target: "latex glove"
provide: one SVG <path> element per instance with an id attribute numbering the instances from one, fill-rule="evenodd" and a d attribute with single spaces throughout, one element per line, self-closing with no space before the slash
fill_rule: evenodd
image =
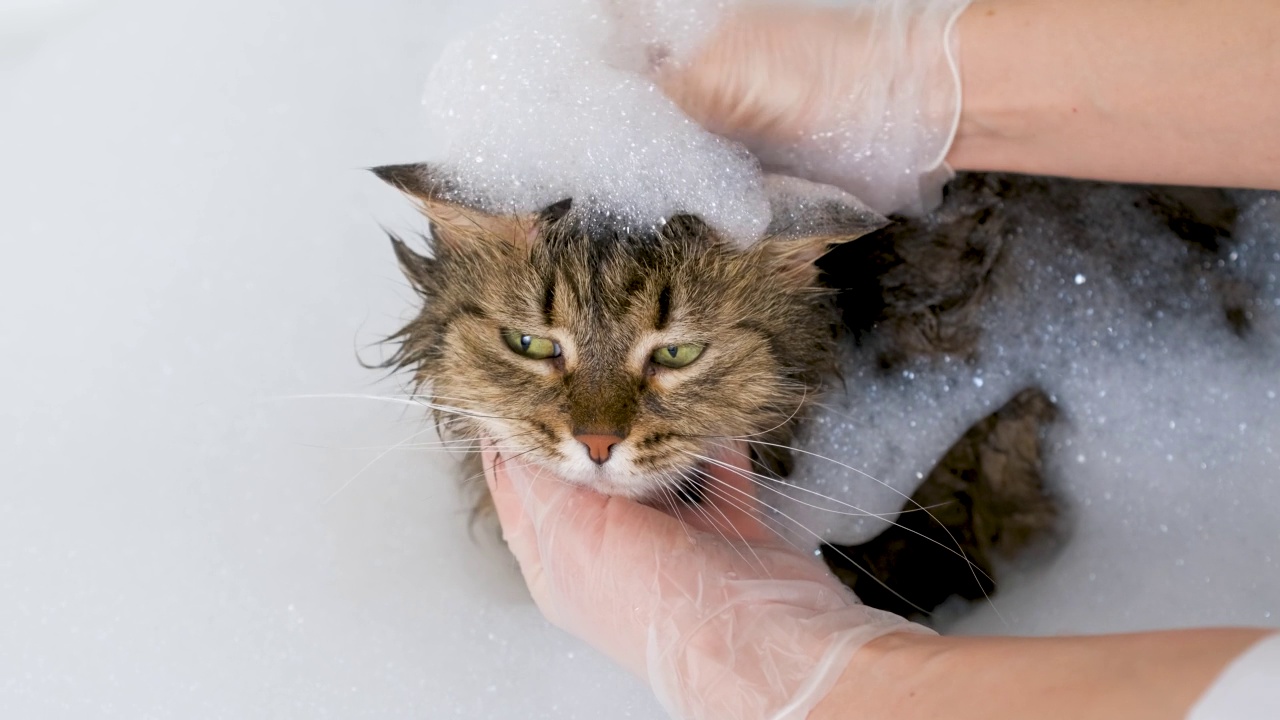
<path id="1" fill-rule="evenodd" d="M 659 83 L 689 115 L 713 131 L 744 143 L 771 170 L 835 185 L 857 196 L 880 213 L 922 213 L 936 206 L 952 173 L 944 162 L 957 128 L 962 103 L 954 23 L 970 0 L 866 0 L 835 8 L 788 5 L 734 8 L 689 62 L 670 64 L 660 72 Z"/>
<path id="2" fill-rule="evenodd" d="M 861 645 L 892 631 L 929 631 L 893 615 L 864 606 L 812 556 L 764 540 L 768 532 L 747 511 L 746 483 L 734 471 L 719 469 L 709 487 L 705 516 L 686 510 L 680 519 L 635 502 L 568 485 L 538 469 L 503 460 L 490 451 L 485 454 L 486 476 L 507 542 L 518 561 L 535 602 L 550 622 L 583 639 L 649 682 L 661 703 L 674 717 L 713 720 L 803 718 L 826 695 Z M 714 518 L 719 535 L 691 528 L 697 517 Z M 740 532 L 755 543 L 730 542 Z"/>

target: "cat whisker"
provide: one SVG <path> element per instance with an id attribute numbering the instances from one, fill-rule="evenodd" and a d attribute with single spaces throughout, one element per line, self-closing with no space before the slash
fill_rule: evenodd
<path id="1" fill-rule="evenodd" d="M 357 393 L 333 393 L 331 394 L 304 394 L 284 396 L 279 396 L 271 399 L 293 400 L 298 399 L 357 399 L 386 402 L 415 407 L 421 407 L 464 417 L 483 419 L 497 419 L 513 421 L 518 419 L 499 415 L 487 414 L 465 408 L 455 407 L 421 399 L 428 396 L 423 395 L 391 396 Z"/>
<path id="2" fill-rule="evenodd" d="M 756 509 L 744 504 L 717 488 L 711 482 L 700 488 L 709 494 L 722 501 L 729 506 L 749 516 L 754 516 L 774 532 L 774 536 L 782 540 L 796 549 L 803 551 L 784 535 L 768 524 L 775 521 L 771 518 L 757 513 Z M 699 469 L 699 474 L 705 476 L 706 471 Z"/>
<path id="3" fill-rule="evenodd" d="M 410 435 L 398 443 L 386 449 L 381 452 L 347 480 L 336 490 L 324 500 L 323 504 L 328 504 L 339 494 L 349 486 L 359 477 L 376 463 L 393 451 L 407 443 L 413 439 L 425 433 L 434 431 L 435 427 L 430 427 L 423 430 L 418 431 Z"/>
<path id="4" fill-rule="evenodd" d="M 769 509 L 789 521 L 797 527 L 812 536 L 820 543 L 824 543 L 823 539 L 809 528 L 787 514 L 752 495 L 719 480 L 708 473 L 695 469 L 695 472 L 702 474 L 712 482 L 720 482 L 723 487 L 743 495 Z M 925 616 L 932 616 L 929 612 L 918 606 L 882 581 L 872 573 L 834 546 L 827 546 L 833 548 L 833 550 L 852 566 L 860 570 L 891 594 Z M 738 468 L 730 465 L 725 468 L 745 479 L 752 480 Z"/>
<path id="5" fill-rule="evenodd" d="M 854 513 L 845 513 L 816 506 L 811 506 L 818 509 L 837 514 L 862 515 L 886 520 L 891 516 L 895 517 L 906 513 L 923 512 L 953 504 L 955 501 L 942 502 L 927 506 L 923 506 L 916 503 L 917 507 L 901 509 L 891 513 L 879 514 L 861 509 L 835 498 L 801 486 L 790 483 L 776 474 L 772 477 L 765 477 L 769 480 L 819 497 L 832 502 L 846 506 L 859 511 Z M 750 455 L 730 446 L 712 442 L 712 446 L 741 456 L 750 460 Z M 748 441 L 749 445 L 758 441 Z M 790 498 L 799 502 L 796 498 Z"/>
<path id="6" fill-rule="evenodd" d="M 715 531 L 717 535 L 728 544 L 732 546 L 734 545 L 725 534 L 719 521 L 709 515 L 705 508 L 700 507 L 699 503 L 686 501 L 681 501 L 681 506 L 701 517 L 706 523 L 708 529 Z M 734 550 L 744 562 L 748 562 L 735 545 Z"/>
<path id="7" fill-rule="evenodd" d="M 454 439 L 443 439 L 435 441 L 397 445 L 399 449 L 424 449 L 429 448 L 446 449 L 461 449 L 468 445 L 478 445 L 480 440 L 472 438 L 456 438 Z M 382 450 L 387 449 L 387 445 L 345 446 L 316 444 L 312 443 L 295 443 L 299 446 L 318 449 L 352 451 L 369 450 Z M 425 430 L 435 430 L 437 426 L 433 426 Z M 516 446 L 500 449 L 511 449 Z M 517 435 L 530 434 L 528 433 L 521 433 Z"/>
<path id="8" fill-rule="evenodd" d="M 831 458 L 809 451 L 785 445 L 756 440 L 752 442 L 757 444 L 781 448 L 831 462 L 838 466 L 854 472 L 879 484 L 905 499 L 907 503 L 921 510 L 925 509 L 911 497 L 887 483 L 861 470 Z M 928 517 L 934 521 L 952 541 L 956 548 L 946 548 L 950 552 L 954 552 L 963 557 L 976 585 L 981 588 L 982 584 L 977 576 L 980 571 L 988 580 L 993 581 L 989 576 L 964 555 L 961 549 L 961 545 L 947 526 L 926 510 Z M 1007 622 L 1001 614 L 990 596 L 984 589 L 983 593 L 985 600 L 1002 623 Z M 928 538 L 943 547 L 938 541 Z"/>
<path id="9" fill-rule="evenodd" d="M 849 508 L 849 511 L 837 510 L 808 503 L 779 491 L 764 483 L 757 483 L 797 503 L 832 514 L 857 517 L 871 517 L 890 522 L 899 513 L 874 513 L 838 499 L 788 482 L 779 478 L 765 476 L 748 470 L 754 477 L 807 493 Z M 695 458 L 715 464 L 721 467 L 728 467 L 728 465 L 699 454 L 685 452 Z M 717 445 L 726 450 L 733 450 L 729 447 Z M 748 457 L 745 453 L 738 453 Z"/>
<path id="10" fill-rule="evenodd" d="M 266 397 L 265 400 L 295 400 L 318 399 L 353 399 L 379 401 L 415 407 L 419 407 L 420 403 L 401 397 L 359 393 L 327 393 L 325 394 L 302 394 Z"/>
<path id="11" fill-rule="evenodd" d="M 447 452 L 464 456 L 469 455 L 474 455 L 482 453 L 486 448 L 478 447 L 452 448 L 399 448 L 403 450 L 426 452 Z M 526 447 L 518 446 L 490 446 L 489 449 L 499 452 L 520 451 L 527 449 Z"/>
<path id="12" fill-rule="evenodd" d="M 391 395 L 391 397 L 401 397 L 413 399 L 431 399 L 444 400 L 458 402 L 475 402 L 473 398 L 461 397 L 444 396 L 434 392 L 410 392 Z"/>
<path id="13" fill-rule="evenodd" d="M 496 459 L 496 463 L 500 463 L 505 464 L 511 461 L 533 452 L 533 449 L 527 449 L 513 455 L 503 455 L 499 454 Z M 466 478 L 461 482 L 465 483 L 477 479 L 484 476 L 486 470 L 482 469 L 479 473 L 476 473 Z M 529 467 L 528 463 L 524 463 L 515 467 Z"/>
<path id="14" fill-rule="evenodd" d="M 472 445 L 479 447 L 483 445 L 484 441 L 481 437 L 458 437 L 456 438 L 443 438 L 439 440 L 409 445 L 408 447 L 417 447 L 440 446 L 462 447 Z M 533 434 L 533 431 L 523 431 L 510 434 L 503 438 L 503 443 L 509 443 L 515 439 Z M 506 449 L 517 448 L 524 449 L 524 447 L 513 444 L 508 445 L 490 441 L 490 445 L 496 449 Z"/>
<path id="15" fill-rule="evenodd" d="M 464 452 L 477 452 L 483 449 L 483 439 L 478 437 L 438 437 L 438 440 L 412 443 L 401 442 L 394 445 L 389 449 L 421 450 L 433 449 Z M 367 446 L 329 446 L 304 443 L 298 445 L 323 449 L 352 450 L 384 450 L 389 448 L 385 445 Z M 494 450 L 525 450 L 527 446 L 513 444 L 490 444 Z M 507 443 L 518 438 L 533 434 L 534 430 L 512 433 L 503 439 Z M 437 423 L 421 429 L 424 432 L 430 430 L 438 430 L 447 423 Z"/>
<path id="16" fill-rule="evenodd" d="M 459 397 L 451 397 L 434 394 L 426 394 L 418 393 L 403 396 L 405 397 L 420 402 L 432 403 L 442 401 L 452 404 L 462 404 L 461 409 L 477 412 L 481 410 L 477 408 L 465 407 L 465 404 L 478 405 L 484 404 L 482 402 L 473 398 Z"/>
<path id="17" fill-rule="evenodd" d="M 752 508 L 749 502 L 753 501 L 765 509 L 774 510 L 773 506 L 757 497 L 732 486 L 726 486 L 746 499 L 736 500 L 721 489 L 715 489 L 715 483 L 711 483 L 703 488 L 720 498 L 742 512 L 754 516 L 773 530 L 775 537 L 781 540 L 799 552 L 803 553 L 807 552 L 783 533 L 783 524 L 769 515 L 759 513 L 757 508 Z M 695 468 L 695 472 L 699 473 L 709 480 L 716 480 L 724 485 L 722 480 L 709 475 L 700 468 Z"/>
<path id="18" fill-rule="evenodd" d="M 750 566 L 750 562 L 740 550 L 737 543 L 729 539 L 721 528 L 720 524 L 706 509 L 696 502 L 684 503 L 703 517 L 718 533 L 721 537 L 739 556 L 746 565 Z M 746 546 L 763 572 L 771 578 L 772 576 L 768 569 L 754 549 L 738 529 L 720 509 L 713 504 L 711 505 L 723 520 L 725 525 L 737 535 L 742 545 Z"/>
<path id="19" fill-rule="evenodd" d="M 759 517 L 753 509 L 737 502 L 722 491 L 715 487 L 713 482 L 709 482 L 701 488 L 726 504 L 750 517 Z M 752 543 L 748 541 L 717 505 L 712 502 L 711 507 L 715 509 L 735 531 L 742 543 L 751 553 L 764 572 L 772 579 L 772 574 L 767 566 L 759 556 Z M 708 480 L 715 480 L 714 476 L 699 468 L 695 468 L 694 471 Z M 795 547 L 794 543 L 780 534 L 775 532 L 776 536 L 781 537 L 789 544 Z"/>
<path id="20" fill-rule="evenodd" d="M 995 582 L 982 568 L 973 563 L 971 559 L 957 548 L 953 548 L 914 529 L 897 522 L 894 518 L 901 513 L 880 514 L 871 512 L 837 499 L 788 482 L 779 478 L 771 478 L 748 470 L 755 479 L 756 484 L 799 504 L 819 510 L 839 515 L 853 516 L 874 517 L 919 537 L 958 557 L 970 567 L 971 572 L 979 573 L 988 580 Z M 769 484 L 774 483 L 808 493 L 850 508 L 855 512 L 838 511 L 812 504 L 786 494 Z M 693 453 L 686 453 L 698 459 L 728 468 L 727 464 Z M 922 511 L 927 513 L 930 507 L 919 506 L 902 512 Z M 727 450 L 734 451 L 730 447 L 720 446 Z M 939 507 L 943 505 L 930 506 Z"/>
<path id="21" fill-rule="evenodd" d="M 483 414 L 462 408 L 457 408 L 432 402 L 423 401 L 417 404 L 423 407 L 441 412 L 457 415 L 462 417 L 484 419 L 498 419 L 510 421 L 514 421 L 518 420 L 517 418 L 488 414 Z"/>
<path id="22" fill-rule="evenodd" d="M 509 464 L 513 461 L 518 459 L 533 452 L 533 448 L 513 455 L 498 455 L 495 460 L 495 466 L 498 464 Z M 526 469 L 533 468 L 537 473 L 535 479 L 540 478 L 543 468 L 539 465 L 533 465 L 527 462 L 523 462 L 512 466 L 518 469 Z M 472 476 L 472 478 L 477 478 L 484 475 L 483 469 L 482 472 Z"/>
<path id="23" fill-rule="evenodd" d="M 762 431 L 748 435 L 731 437 L 731 439 L 747 439 L 771 433 L 789 424 L 797 417 L 807 398 L 807 386 L 805 386 L 806 394 L 802 396 L 800 400 L 795 407 L 786 418 L 772 427 Z M 703 436 L 704 438 L 713 437 L 725 437 L 723 436 Z"/>
<path id="24" fill-rule="evenodd" d="M 660 488 L 663 492 L 663 498 L 669 510 L 671 515 L 675 517 L 680 524 L 687 537 L 692 538 L 692 534 L 689 529 L 680 516 L 676 498 L 668 485 L 664 484 Z"/>

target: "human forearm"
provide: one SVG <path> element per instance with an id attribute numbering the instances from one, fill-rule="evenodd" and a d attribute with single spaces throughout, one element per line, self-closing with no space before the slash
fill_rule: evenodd
<path id="1" fill-rule="evenodd" d="M 1098 720 L 1180 720 L 1231 660 L 1267 634 L 1262 629 L 1215 629 L 1159 632 L 1124 635 L 1042 638 L 981 638 L 890 635 L 871 642 L 858 653 L 833 690 L 810 716 L 810 720 L 876 720 L 880 718 L 946 720 L 1055 720 L 1059 718 Z"/>
<path id="2" fill-rule="evenodd" d="M 1123 181 L 1280 188 L 1280 4 L 1265 0 L 978 0 L 960 17 L 958 31 L 964 100 L 959 130 L 947 160 L 956 169 L 1009 171 Z"/>

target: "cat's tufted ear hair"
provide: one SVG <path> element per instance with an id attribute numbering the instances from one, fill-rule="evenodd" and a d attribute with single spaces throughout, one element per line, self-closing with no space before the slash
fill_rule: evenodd
<path id="1" fill-rule="evenodd" d="M 428 164 L 402 164 L 375 167 L 370 170 L 381 179 L 418 201 L 423 212 L 431 222 L 433 236 L 438 243 L 450 248 L 463 248 L 476 242 L 499 241 L 514 244 L 527 244 L 535 234 L 537 216 L 493 213 L 466 199 L 467 195 L 448 174 Z"/>
<path id="2" fill-rule="evenodd" d="M 854 196 L 835 187 L 784 175 L 770 174 L 765 176 L 765 190 L 770 203 L 771 219 L 764 242 L 785 277 L 806 284 L 816 281 L 818 273 L 815 262 L 837 245 L 851 241 L 887 226 L 891 221 L 869 208 Z"/>

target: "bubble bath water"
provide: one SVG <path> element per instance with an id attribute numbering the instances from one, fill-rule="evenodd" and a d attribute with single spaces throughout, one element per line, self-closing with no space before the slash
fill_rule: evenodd
<path id="1" fill-rule="evenodd" d="M 1057 587 L 1067 593 L 1110 573 L 1106 603 L 1153 597 L 1136 589 L 1121 591 L 1137 577 L 1173 593 L 1204 567 L 1224 565 L 1214 538 L 1236 516 L 1232 577 L 1279 577 L 1280 536 L 1244 531 L 1252 514 L 1280 509 L 1280 365 L 1276 313 L 1259 313 L 1253 335 L 1243 343 L 1212 322 L 1205 297 L 1192 298 L 1177 314 L 1151 309 L 1163 303 L 1178 303 L 1160 277 L 1176 264 L 1178 249 L 1140 227 L 1109 224 L 1122 197 L 1103 189 L 1084 208 L 1086 231 L 1111 233 L 1149 263 L 1139 277 L 1121 276 L 1106 259 L 1082 254 L 1060 240 L 1075 228 L 1060 207 L 1005 206 L 1019 229 L 1004 261 L 1019 277 L 1022 297 L 988 317 L 977 363 L 947 362 L 910 367 L 895 376 L 883 376 L 870 352 L 847 347 L 842 364 L 847 393 L 828 400 L 801 440 L 816 456 L 800 457 L 792 481 L 873 513 L 893 513 L 966 427 L 997 408 L 1024 386 L 1043 387 L 1064 413 L 1048 438 L 1047 475 L 1073 516 L 1068 550 L 1046 567 L 1071 586 L 1042 582 L 1022 587 Z M 443 144 L 436 163 L 454 173 L 466 201 L 499 212 L 528 212 L 568 197 L 605 221 L 624 228 L 650 227 L 677 212 L 694 212 L 742 243 L 757 239 L 769 221 L 759 164 L 740 147 L 703 131 L 666 99 L 651 80 L 655 56 L 687 57 L 726 8 L 726 2 L 609 2 L 558 0 L 528 5 L 451 45 L 431 76 L 424 101 Z M 1244 194 L 1238 253 L 1223 261 L 1259 288 L 1263 305 L 1280 306 L 1280 212 L 1274 195 Z M 884 528 L 884 521 L 838 514 L 777 498 L 780 509 L 816 534 L 782 521 L 798 545 L 815 546 L 818 537 L 850 543 L 866 540 Z M 1280 597 L 1280 580 L 1260 580 L 1250 592 L 1259 604 Z M 1172 621 L 1215 618 L 1204 603 L 1201 612 L 1167 616 Z M 1027 605 L 1026 619 L 1059 602 Z M 1042 616 L 1023 628 L 1045 629 Z M 1196 510 L 1215 503 L 1216 514 Z"/>
<path id="2" fill-rule="evenodd" d="M 1212 288 L 1175 288 L 1174 274 L 1185 248 L 1146 228 L 1110 224 L 1127 194 L 1103 187 L 1092 195 L 1082 231 L 1078 219 L 1050 205 L 1006 205 L 1003 209 L 1021 229 L 1006 246 L 1006 271 L 1018 274 L 1018 303 L 993 303 L 976 363 L 949 361 L 917 365 L 887 376 L 872 353 L 849 348 L 842 365 L 848 393 L 829 401 L 803 438 L 807 448 L 828 458 L 801 456 L 794 473 L 797 483 L 873 513 L 895 513 L 964 429 L 1028 386 L 1041 386 L 1064 412 L 1048 436 L 1046 470 L 1051 489 L 1069 508 L 1065 547 L 1051 562 L 1015 572 L 1004 588 L 1036 594 L 1049 587 L 1096 601 L 1080 605 L 1119 629 L 1118 608 L 1143 625 L 1221 621 L 1209 597 L 1238 592 L 1221 606 L 1249 605 L 1251 621 L 1273 624 L 1280 615 L 1280 528 L 1266 520 L 1280 510 L 1280 199 L 1275 194 L 1241 193 L 1242 213 L 1232 251 L 1219 263 L 1256 289 L 1252 329 L 1243 339 L 1230 332 Z M 825 538 L 848 543 L 864 542 L 886 526 L 882 519 L 842 516 L 778 498 L 781 509 Z M 1073 249 L 1065 232 L 1106 232 L 1141 260 L 1121 268 Z M 1064 622 L 1060 600 L 1040 596 L 1036 603 L 1016 603 L 1021 628 L 1044 631 Z M 1153 598 L 1176 598 L 1196 586 L 1213 588 L 1216 576 L 1222 585 L 1180 611 L 1141 608 Z M 1007 632 L 1011 627 L 992 613 L 969 621 L 976 630 Z M 792 530 L 795 542 L 816 543 L 814 536 Z M 1020 589 L 1028 573 L 1039 580 Z"/>
<path id="3" fill-rule="evenodd" d="M 727 3 L 713 0 L 624 3 L 593 0 L 546 0 L 525 5 L 453 43 L 432 71 L 424 98 L 432 129 L 440 134 L 443 150 L 436 163 L 454 177 L 466 202 L 499 212 L 532 212 L 569 197 L 575 206 L 616 227 L 639 229 L 658 225 L 677 212 L 696 213 L 728 236 L 747 242 L 760 237 L 769 223 L 769 209 L 758 164 L 742 147 L 705 131 L 665 97 L 652 79 L 656 52 L 669 61 L 688 55 L 712 26 Z"/>
<path id="4" fill-rule="evenodd" d="M 541 617 L 493 535 L 468 536 L 467 501 L 457 495 L 458 464 L 434 451 L 388 449 L 429 425 L 398 402 L 348 400 L 262 401 L 296 393 L 403 394 L 400 377 L 369 387 L 375 376 L 352 361 L 352 342 L 363 348 L 396 329 L 410 305 L 377 220 L 409 232 L 422 224 L 401 198 L 357 167 L 425 158 L 417 93 L 438 47 L 507 8 L 493 1 L 439 5 L 413 0 L 361 4 L 230 0 L 221 3 L 107 2 L 8 57 L 0 81 L 4 197 L 0 236 L 12 240 L 13 262 L 0 264 L 6 321 L 0 443 L 7 491 L 0 505 L 1 717 L 455 717 L 542 720 L 664 717 L 647 687 Z M 1202 623 L 1280 624 L 1275 465 L 1261 448 L 1275 441 L 1267 358 L 1216 347 L 1217 337 L 1190 324 L 1181 338 L 1195 348 L 1173 390 L 1133 355 L 1102 398 L 1056 386 L 1059 400 L 1073 417 L 1101 411 L 1121 387 L 1134 397 L 1093 434 L 1116 448 L 1059 436 L 1054 473 L 1077 508 L 1074 534 L 1058 557 L 1006 585 L 996 600 L 1003 622 L 984 605 L 954 628 L 975 632 L 1097 632 Z M 1277 206 L 1252 202 L 1240 227 L 1240 271 L 1274 287 Z M 1104 309 L 1096 268 L 1059 258 L 1052 292 Z M 859 433 L 925 418 L 879 380 L 877 422 L 861 422 Z M 945 440 L 940 431 L 905 446 L 906 485 Z M 112 176 L 68 203 L 68 167 L 111 168 Z M 1133 422 L 1147 426 L 1149 464 L 1117 452 Z M 1005 382 L 993 373 L 955 370 L 950 391 Z M 1137 401 L 1173 391 L 1174 418 L 1143 413 Z M 845 411 L 859 417 L 875 383 L 863 381 Z M 968 414 L 1000 401 L 998 392 L 954 408 Z M 1187 447 L 1196 436 L 1215 435 L 1226 451 Z M 1160 363 L 1176 368 L 1181 347 L 1170 338 Z M 1110 369 L 1096 357 L 1082 386 Z M 937 378 L 920 386 L 948 396 Z M 1185 461 L 1194 449 L 1209 468 Z"/>

